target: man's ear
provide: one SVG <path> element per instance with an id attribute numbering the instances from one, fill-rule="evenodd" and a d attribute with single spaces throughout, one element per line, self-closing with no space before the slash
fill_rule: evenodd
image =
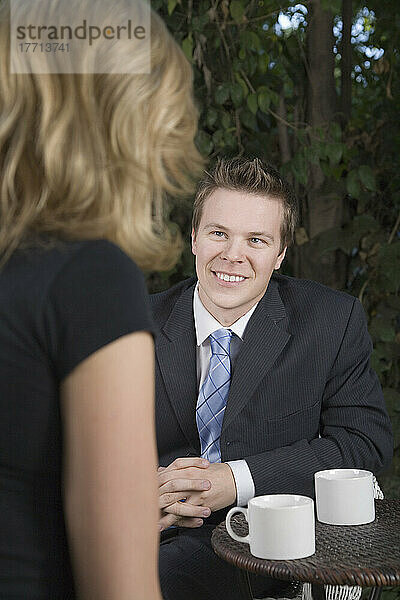
<path id="1" fill-rule="evenodd" d="M 287 248 L 286 246 L 282 251 L 277 258 L 274 268 L 275 270 L 279 269 L 285 257 Z"/>
<path id="2" fill-rule="evenodd" d="M 191 238 L 191 244 L 192 252 L 195 256 L 197 254 L 196 239 L 196 234 L 194 229 L 192 227 Z"/>

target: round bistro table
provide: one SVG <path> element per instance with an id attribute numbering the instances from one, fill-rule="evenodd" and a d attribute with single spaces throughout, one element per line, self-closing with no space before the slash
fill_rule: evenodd
<path id="1" fill-rule="evenodd" d="M 356 526 L 339 526 L 329 525 L 316 521 L 316 554 L 304 559 L 288 560 L 267 560 L 254 557 L 250 552 L 248 544 L 235 541 L 229 536 L 224 522 L 217 526 L 212 535 L 212 545 L 217 555 L 233 565 L 259 575 L 264 575 L 281 580 L 307 582 L 313 584 L 347 585 L 351 586 L 372 587 L 370 600 L 378 600 L 382 586 L 400 586 L 400 500 L 375 500 L 376 516 L 374 523 Z M 239 514 L 232 517 L 232 527 L 238 535 L 246 535 L 249 529 L 243 515 Z"/>

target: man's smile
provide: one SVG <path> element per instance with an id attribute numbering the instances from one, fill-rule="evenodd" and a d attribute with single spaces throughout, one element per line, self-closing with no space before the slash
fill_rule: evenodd
<path id="1" fill-rule="evenodd" d="M 213 275 L 221 282 L 231 284 L 237 284 L 243 282 L 243 281 L 248 278 L 244 276 L 239 274 L 223 272 L 224 271 L 216 271 L 212 270 Z"/>

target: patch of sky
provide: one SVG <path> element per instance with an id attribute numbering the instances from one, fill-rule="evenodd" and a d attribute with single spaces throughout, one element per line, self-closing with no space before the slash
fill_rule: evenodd
<path id="1" fill-rule="evenodd" d="M 359 51 L 365 55 L 367 59 L 372 59 L 377 60 L 383 56 L 385 50 L 367 44 L 371 35 L 374 31 L 374 25 L 376 18 L 374 11 L 373 11 L 364 6 L 358 13 L 352 27 L 351 36 L 351 40 L 352 44 L 356 45 Z M 342 36 L 343 23 L 340 17 L 336 16 L 333 31 L 336 40 L 336 44 L 340 43 Z"/>
<path id="2" fill-rule="evenodd" d="M 377 60 L 379 59 L 383 56 L 384 52 L 385 51 L 381 48 L 372 47 L 364 46 L 360 46 L 360 50 L 365 54 L 367 58 L 374 58 L 372 59 Z"/>
<path id="3" fill-rule="evenodd" d="M 358 13 L 352 26 L 351 39 L 352 44 L 356 45 L 358 50 L 365 55 L 366 60 L 363 64 L 365 68 L 370 68 L 371 64 L 370 60 L 378 60 L 384 55 L 384 50 L 380 48 L 368 44 L 369 39 L 374 30 L 374 24 L 376 19 L 374 11 L 364 6 Z M 306 17 L 308 13 L 307 7 L 299 3 L 297 3 L 280 12 L 276 22 L 273 27 L 276 34 L 280 37 L 290 35 L 290 33 L 297 30 L 300 26 L 305 27 L 307 24 Z M 336 41 L 334 52 L 339 59 L 338 46 L 342 37 L 343 23 L 340 16 L 336 16 L 334 23 L 333 31 Z M 265 31 L 269 29 L 269 25 L 266 23 L 262 25 Z"/>
<path id="4" fill-rule="evenodd" d="M 279 36 L 290 34 L 290 32 L 298 29 L 301 25 L 305 26 L 307 24 L 306 22 L 305 15 L 307 15 L 307 9 L 304 5 L 300 4 L 296 4 L 293 6 L 289 6 L 285 12 L 280 11 L 277 21 L 274 26 L 275 33 Z"/>

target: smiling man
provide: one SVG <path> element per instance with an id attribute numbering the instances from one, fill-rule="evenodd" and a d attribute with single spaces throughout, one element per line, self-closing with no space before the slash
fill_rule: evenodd
<path id="1" fill-rule="evenodd" d="M 313 496 L 313 473 L 326 468 L 364 468 L 378 473 L 390 463 L 392 452 L 391 428 L 377 377 L 369 368 L 371 345 L 362 308 L 356 298 L 310 281 L 303 281 L 277 274 L 293 236 L 297 215 L 297 203 L 290 187 L 274 169 L 257 159 L 221 160 L 199 185 L 193 210 L 192 249 L 196 259 L 197 280 L 192 278 L 152 298 L 153 314 L 159 330 L 156 342 L 156 421 L 159 458 L 160 531 L 160 580 L 164 600 L 247 600 L 283 592 L 284 583 L 246 575 L 218 558 L 211 548 L 210 535 L 232 504 L 246 505 L 253 495 L 291 493 Z"/>
<path id="2" fill-rule="evenodd" d="M 271 276 L 274 270 L 279 268 L 286 252 L 286 247 L 282 247 L 280 231 L 282 220 L 283 207 L 282 202 L 273 197 L 256 195 L 247 192 L 219 188 L 212 192 L 204 204 L 199 223 L 194 223 L 192 238 L 193 253 L 196 257 L 196 269 L 199 282 L 198 292 L 201 302 L 208 312 L 227 328 L 252 309 L 265 294 Z"/>

